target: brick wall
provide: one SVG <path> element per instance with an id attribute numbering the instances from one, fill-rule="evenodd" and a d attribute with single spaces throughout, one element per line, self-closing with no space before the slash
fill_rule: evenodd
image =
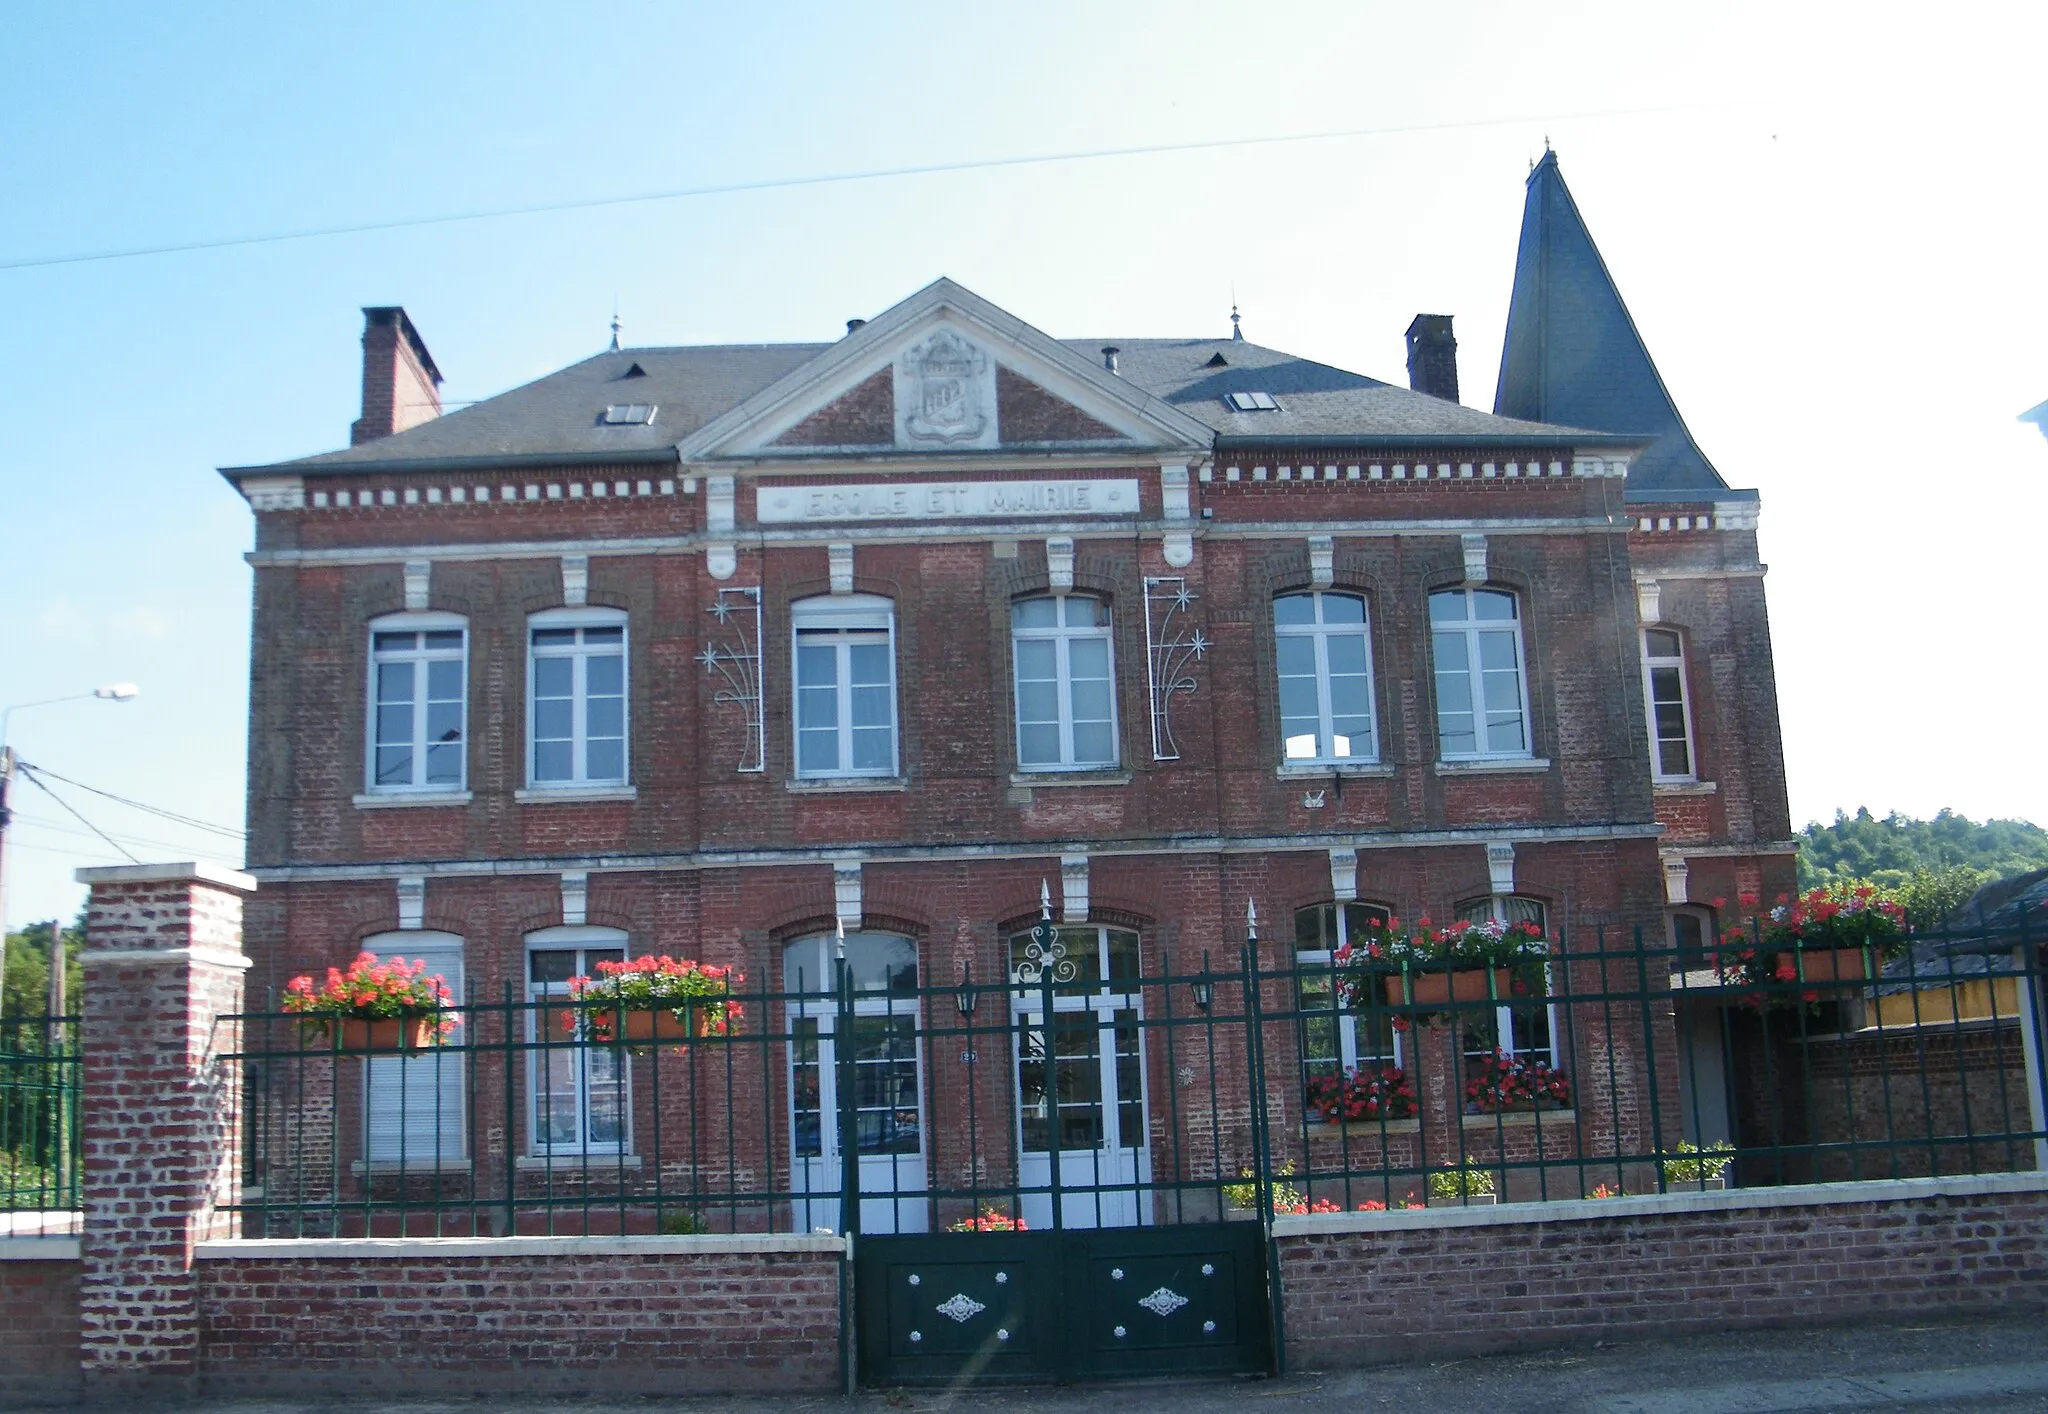
<path id="1" fill-rule="evenodd" d="M 80 1383 L 79 1308 L 80 1262 L 74 1257 L 62 1259 L 19 1259 L 0 1249 L 0 1400 L 56 1400 L 76 1395 Z"/>
<path id="2" fill-rule="evenodd" d="M 2048 1177 L 2018 1176 L 1680 1195 L 1547 1205 L 1284 1219 L 1277 1222 L 1289 1363 L 1296 1368 L 1333 1367 L 1591 1340 L 1854 1320 L 2048 1307 Z"/>
<path id="3" fill-rule="evenodd" d="M 830 1391 L 839 1387 L 839 1244 L 805 1236 L 755 1240 L 695 1238 L 589 1245 L 564 1240 L 415 1243 L 220 1243 L 199 1251 L 202 1382 L 207 1390 L 242 1393 L 519 1393 L 700 1394 L 733 1391 Z"/>

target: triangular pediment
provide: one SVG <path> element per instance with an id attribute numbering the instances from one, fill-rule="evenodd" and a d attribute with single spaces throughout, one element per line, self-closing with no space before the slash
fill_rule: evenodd
<path id="1" fill-rule="evenodd" d="M 1208 447 L 1209 428 L 952 282 L 942 279 L 847 335 L 840 342 L 691 435 L 678 448 L 686 462 L 742 458 L 998 453 L 1006 449 L 1191 453 Z"/>

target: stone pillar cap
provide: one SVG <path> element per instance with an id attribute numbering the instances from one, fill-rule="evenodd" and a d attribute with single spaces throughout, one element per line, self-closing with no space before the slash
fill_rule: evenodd
<path id="1" fill-rule="evenodd" d="M 245 894 L 252 894 L 258 889 L 258 882 L 252 875 L 208 861 L 85 867 L 75 870 L 75 882 L 88 885 L 199 882 Z"/>

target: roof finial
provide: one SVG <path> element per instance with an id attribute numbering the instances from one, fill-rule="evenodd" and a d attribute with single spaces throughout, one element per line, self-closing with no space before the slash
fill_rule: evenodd
<path id="1" fill-rule="evenodd" d="M 1544 139 L 1545 154 L 1552 153 L 1552 147 L 1550 139 L 1546 132 Z"/>
<path id="2" fill-rule="evenodd" d="M 617 302 L 615 298 L 614 310 L 610 324 L 611 335 L 610 350 L 617 351 L 621 348 L 620 341 L 621 322 Z"/>
<path id="3" fill-rule="evenodd" d="M 1234 300 L 1230 317 L 1233 331 L 1231 336 L 1233 341 L 1245 341 L 1241 328 L 1241 318 L 1238 308 Z"/>

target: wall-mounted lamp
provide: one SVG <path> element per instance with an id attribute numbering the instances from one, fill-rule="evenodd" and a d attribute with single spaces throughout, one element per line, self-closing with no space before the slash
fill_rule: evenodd
<path id="1" fill-rule="evenodd" d="M 1195 1005 L 1204 1012 L 1210 1009 L 1213 999 L 1213 985 L 1206 971 L 1203 976 L 1193 982 L 1191 988 Z"/>
<path id="2" fill-rule="evenodd" d="M 962 982 L 956 994 L 956 1002 L 960 1015 L 971 1018 L 976 1008 L 978 998 L 972 983 L 970 966 L 963 963 Z"/>

